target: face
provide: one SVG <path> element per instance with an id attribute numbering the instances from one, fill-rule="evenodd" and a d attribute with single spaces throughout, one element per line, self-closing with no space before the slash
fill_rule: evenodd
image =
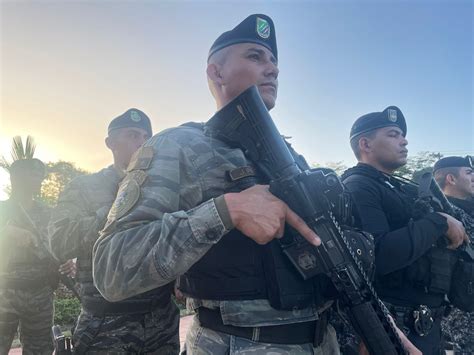
<path id="1" fill-rule="evenodd" d="M 474 196 L 474 173 L 472 168 L 465 167 L 461 167 L 459 170 L 458 176 L 454 178 L 454 183 L 453 187 L 455 187 L 458 193 L 458 195 L 463 197 L 467 199 Z"/>
<path id="2" fill-rule="evenodd" d="M 274 108 L 277 96 L 278 84 L 278 71 L 277 61 L 269 49 L 261 45 L 248 43 L 243 43 L 228 47 L 228 53 L 226 59 L 220 68 L 221 82 L 222 92 L 224 96 L 224 101 L 229 102 L 252 85 L 256 85 L 264 102 L 268 109 Z"/>
<path id="3" fill-rule="evenodd" d="M 18 190 L 21 189 L 24 193 L 33 196 L 40 194 L 42 182 L 44 178 L 43 172 L 35 170 L 31 170 L 17 175 L 15 179 L 11 179 L 12 189 Z"/>
<path id="4" fill-rule="evenodd" d="M 106 141 L 107 145 L 113 152 L 115 161 L 123 167 L 126 168 L 129 163 L 132 156 L 142 145 L 144 142 L 150 138 L 149 134 L 144 129 L 132 127 L 122 128 L 112 132 L 114 133 L 108 137 Z"/>
<path id="5" fill-rule="evenodd" d="M 374 165 L 379 167 L 383 170 L 389 172 L 393 171 L 407 163 L 407 157 L 408 151 L 406 147 L 408 142 L 404 136 L 402 130 L 399 128 L 394 126 L 392 127 L 386 127 L 378 129 L 375 134 L 375 137 L 371 139 L 367 139 L 368 158 Z"/>

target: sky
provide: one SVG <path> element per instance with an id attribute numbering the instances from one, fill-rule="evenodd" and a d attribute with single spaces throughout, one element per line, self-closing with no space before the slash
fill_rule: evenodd
<path id="1" fill-rule="evenodd" d="M 215 104 L 209 92 L 205 73 L 208 50 L 215 39 L 252 13 L 265 13 L 275 21 L 280 73 L 277 106 L 270 112 L 281 133 L 291 137 L 292 145 L 312 163 L 342 162 L 352 166 L 355 162 L 348 140 L 350 128 L 357 117 L 395 104 L 402 110 L 408 125 L 409 154 L 425 151 L 435 151 L 447 155 L 474 154 L 473 75 L 473 2 L 468 0 L 424 1 L 415 0 L 391 1 L 338 0 L 326 1 L 108 1 L 52 1 L 0 0 L 0 156 L 10 157 L 11 139 L 14 135 L 34 135 L 37 145 L 37 157 L 45 161 L 70 160 L 83 169 L 94 171 L 110 164 L 113 158 L 104 144 L 108 122 L 129 108 L 137 107 L 149 115 L 155 132 L 189 121 L 205 121 L 215 113 Z M 0 172 L 0 189 L 8 182 L 8 175 Z"/>

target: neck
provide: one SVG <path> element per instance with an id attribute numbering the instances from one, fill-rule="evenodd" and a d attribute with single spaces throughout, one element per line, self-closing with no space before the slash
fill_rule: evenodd
<path id="1" fill-rule="evenodd" d="M 127 169 L 128 165 L 129 162 L 125 162 L 120 159 L 117 159 L 119 158 L 114 155 L 114 160 L 113 164 L 114 168 L 118 171 L 124 171 Z"/>
<path id="2" fill-rule="evenodd" d="M 219 98 L 216 98 L 216 112 L 219 111 L 231 101 L 229 100 L 223 100 Z"/>
<path id="3" fill-rule="evenodd" d="M 362 158 L 358 161 L 361 163 L 363 163 L 371 166 L 379 171 L 380 171 L 386 174 L 392 175 L 395 171 L 397 169 L 392 169 L 385 166 L 377 162 L 369 161 L 368 159 Z"/>
<path id="4" fill-rule="evenodd" d="M 450 189 L 449 187 L 446 187 L 443 191 L 445 195 L 451 197 L 456 198 L 462 200 L 466 200 L 470 197 L 463 194 L 454 189 Z"/>
<path id="5" fill-rule="evenodd" d="M 22 191 L 12 191 L 11 197 L 10 198 L 22 206 L 26 209 L 28 209 L 32 207 L 34 202 L 33 197 L 31 194 L 26 193 Z"/>

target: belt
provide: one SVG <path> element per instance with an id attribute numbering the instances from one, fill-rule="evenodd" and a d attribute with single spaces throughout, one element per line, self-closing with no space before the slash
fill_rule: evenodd
<path id="1" fill-rule="evenodd" d="M 197 315 L 201 326 L 212 330 L 239 337 L 251 340 L 255 342 L 282 344 L 301 344 L 312 343 L 314 347 L 320 346 L 326 332 L 328 321 L 328 312 L 323 312 L 318 320 L 309 322 L 287 324 L 283 325 L 268 326 L 260 327 L 241 327 L 224 324 L 219 310 L 214 310 L 202 307 L 197 309 Z"/>
<path id="2" fill-rule="evenodd" d="M 412 315 L 413 311 L 418 310 L 416 309 L 420 306 L 401 306 L 395 305 L 385 302 L 384 302 L 387 307 L 390 311 L 391 313 L 398 314 L 402 313 L 406 315 Z M 431 316 L 432 314 L 433 319 L 437 319 L 443 317 L 446 307 L 445 305 L 439 307 L 433 308 L 425 306 L 426 307 L 431 311 Z"/>
<path id="3" fill-rule="evenodd" d="M 95 316 L 99 316 L 100 317 L 108 315 L 129 314 L 140 314 L 149 313 L 162 304 L 163 300 L 162 298 L 152 299 L 130 300 L 118 302 L 111 302 L 101 299 L 86 296 L 81 299 L 81 302 L 83 309 Z"/>
<path id="4" fill-rule="evenodd" d="M 425 305 L 407 306 L 401 306 L 385 303 L 390 312 L 394 315 L 395 321 L 406 334 L 410 333 L 412 331 L 416 332 L 420 336 L 427 336 L 431 331 L 435 322 L 441 319 L 445 313 L 446 308 L 444 305 L 435 308 L 431 308 Z"/>

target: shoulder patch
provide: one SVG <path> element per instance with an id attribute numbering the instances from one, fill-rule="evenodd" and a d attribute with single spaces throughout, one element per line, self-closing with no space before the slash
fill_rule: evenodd
<path id="1" fill-rule="evenodd" d="M 109 221 L 117 220 L 122 217 L 128 212 L 132 209 L 139 199 L 140 195 L 140 184 L 134 179 L 127 176 L 126 178 L 120 186 L 115 200 L 109 213 L 108 218 Z"/>
<path id="2" fill-rule="evenodd" d="M 134 170 L 130 172 L 129 172 L 127 177 L 128 179 L 132 179 L 137 182 L 137 183 L 140 187 L 145 181 L 148 175 L 144 170 Z"/>
<path id="3" fill-rule="evenodd" d="M 148 169 L 151 164 L 153 157 L 154 153 L 153 148 L 152 146 L 142 146 L 138 151 L 134 153 L 127 169 L 128 172 L 135 170 L 144 170 Z"/>

